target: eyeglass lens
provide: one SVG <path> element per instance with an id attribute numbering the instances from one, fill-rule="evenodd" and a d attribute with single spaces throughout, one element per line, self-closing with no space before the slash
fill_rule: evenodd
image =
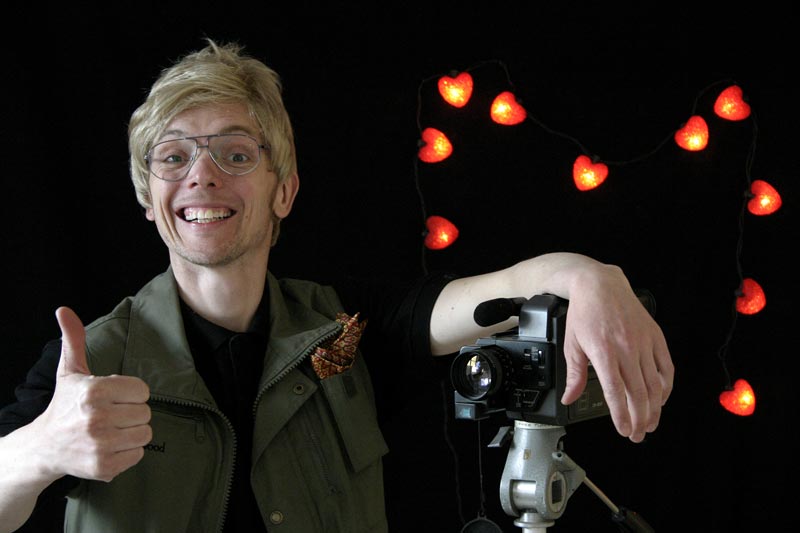
<path id="1" fill-rule="evenodd" d="M 171 140 L 160 142 L 153 147 L 148 157 L 150 169 L 156 176 L 162 179 L 172 181 L 183 179 L 186 175 L 194 160 L 199 157 L 199 148 L 207 147 L 214 162 L 224 171 L 233 175 L 241 175 L 250 172 L 258 165 L 260 158 L 260 147 L 256 140 L 246 135 L 240 134 L 227 134 L 214 136 Z M 207 146 L 200 142 L 207 139 Z"/>

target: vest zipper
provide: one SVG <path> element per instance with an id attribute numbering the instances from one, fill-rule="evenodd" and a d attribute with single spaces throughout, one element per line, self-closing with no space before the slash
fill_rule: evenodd
<path id="1" fill-rule="evenodd" d="M 269 382 L 264 385 L 259 391 L 253 403 L 252 414 L 255 417 L 258 404 L 266 391 L 282 379 L 300 364 L 305 358 L 309 356 L 311 352 L 324 342 L 337 335 L 343 330 L 343 325 L 336 323 L 336 328 L 331 331 L 326 333 L 308 345 L 304 350 L 300 351 L 292 364 L 285 368 L 282 372 Z"/>
<path id="2" fill-rule="evenodd" d="M 272 380 L 264 385 L 259 391 L 253 403 L 252 414 L 255 421 L 257 407 L 266 391 L 277 383 L 298 366 L 321 344 L 342 332 L 343 325 L 336 323 L 337 327 L 321 336 L 299 352 L 293 363 Z M 306 430 L 311 437 L 314 451 L 324 473 L 326 483 L 328 487 L 332 487 L 327 467 L 325 465 L 324 457 L 320 450 L 321 447 L 312 430 Z M 258 500 L 257 505 L 261 506 Z"/>

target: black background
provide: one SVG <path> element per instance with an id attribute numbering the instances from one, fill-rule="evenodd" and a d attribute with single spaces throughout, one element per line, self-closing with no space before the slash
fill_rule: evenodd
<path id="1" fill-rule="evenodd" d="M 566 2 L 546 8 L 537 3 L 404 2 L 365 6 L 240 4 L 206 6 L 192 3 L 135 5 L 131 14 L 61 9 L 7 11 L 5 47 L 2 143 L 5 223 L 2 327 L 4 374 L 1 400 L 6 404 L 46 340 L 60 335 L 53 313 L 59 305 L 71 305 L 86 322 L 106 312 L 167 266 L 167 252 L 136 202 L 127 172 L 126 121 L 162 68 L 211 37 L 219 41 L 236 40 L 283 75 L 286 103 L 296 127 L 301 185 L 298 200 L 270 260 L 277 275 L 318 279 L 337 272 L 404 278 L 440 268 L 470 275 L 498 268 L 539 253 L 562 250 L 580 252 L 623 267 L 634 285 L 652 290 L 676 367 L 675 389 L 656 432 L 639 445 L 618 437 L 607 417 L 568 426 L 564 449 L 614 503 L 637 510 L 658 531 L 768 531 L 791 520 L 796 416 L 793 407 L 797 350 L 789 308 L 799 295 L 792 253 L 797 241 L 797 92 L 788 79 L 796 67 L 795 16 L 764 6 L 705 5 L 705 14 L 671 4 L 609 8 Z M 420 391 L 386 432 L 393 452 L 387 457 L 388 507 L 394 531 L 458 531 L 479 513 L 481 499 L 477 439 L 486 444 L 500 424 L 453 421 L 450 394 L 435 383 Z M 617 531 L 607 508 L 584 486 L 579 487 L 551 531 Z M 717 403 L 726 379 L 717 353 L 732 333 L 727 362 L 733 378 L 747 378 L 758 398 L 754 416 L 732 416 Z M 508 532 L 518 529 L 500 508 L 497 490 L 506 450 L 484 450 L 482 479 L 488 516 Z M 765 179 L 782 194 L 784 206 L 770 217 L 740 216 L 749 179 Z M 477 84 L 471 103 L 460 111 L 443 104 L 436 94 L 437 77 L 469 69 Z M 433 166 L 415 160 L 421 126 L 449 131 L 457 149 L 449 160 Z M 462 234 L 450 249 L 424 253 L 421 244 L 424 215 L 442 214 L 457 223 Z M 611 176 L 597 190 L 579 193 L 571 179 L 572 161 L 584 151 L 609 163 Z M 733 82 L 742 87 L 755 115 L 743 122 L 722 121 L 711 111 L 716 94 Z M 514 90 L 532 119 L 513 127 L 498 126 L 487 118 L 488 103 L 500 90 Z M 735 318 L 732 309 L 740 269 L 763 285 L 767 307 L 757 315 Z M 695 112 L 707 120 L 712 137 L 706 150 L 692 154 L 676 147 L 671 135 Z M 33 518 L 27 529 L 43 532 L 47 520 Z"/>

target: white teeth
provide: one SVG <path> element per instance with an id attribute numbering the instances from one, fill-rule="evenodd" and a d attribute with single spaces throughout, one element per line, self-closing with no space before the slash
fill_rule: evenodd
<path id="1" fill-rule="evenodd" d="M 185 220 L 201 223 L 207 223 L 226 218 L 232 215 L 230 209 L 220 208 L 185 208 L 183 212 Z"/>

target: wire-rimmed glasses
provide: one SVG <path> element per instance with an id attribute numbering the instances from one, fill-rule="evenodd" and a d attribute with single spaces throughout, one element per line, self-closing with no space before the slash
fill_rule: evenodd
<path id="1" fill-rule="evenodd" d="M 261 149 L 267 150 L 267 145 L 259 144 L 257 140 L 247 134 L 229 133 L 222 134 L 194 136 L 162 141 L 156 144 L 150 149 L 145 157 L 149 170 L 157 177 L 166 181 L 179 181 L 187 176 L 192 166 L 199 156 L 200 148 L 207 148 L 212 159 L 219 168 L 231 175 L 238 176 L 246 174 L 254 170 L 259 165 Z M 200 139 L 206 139 L 206 144 L 200 144 Z"/>

